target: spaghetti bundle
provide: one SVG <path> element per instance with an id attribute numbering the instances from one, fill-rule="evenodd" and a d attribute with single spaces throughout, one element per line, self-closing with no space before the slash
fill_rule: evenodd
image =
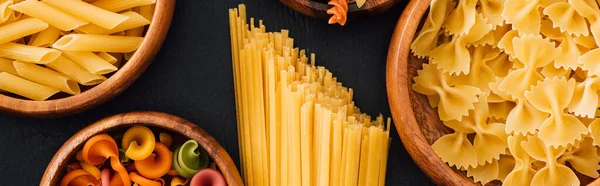
<path id="1" fill-rule="evenodd" d="M 354 90 L 344 87 L 325 67 L 315 66 L 315 54 L 310 55 L 310 63 L 305 51 L 293 47 L 293 39 L 288 37 L 289 32 L 285 30 L 278 32 L 266 32 L 265 26 L 259 20 L 259 26 L 255 28 L 253 17 L 247 24 L 245 6 L 241 5 L 237 8 L 229 10 L 232 52 L 239 140 L 243 175 L 247 185 L 384 185 L 388 150 L 390 141 L 389 134 L 390 119 L 385 122 L 381 116 L 372 122 L 370 117 L 361 113 L 352 100 Z"/>

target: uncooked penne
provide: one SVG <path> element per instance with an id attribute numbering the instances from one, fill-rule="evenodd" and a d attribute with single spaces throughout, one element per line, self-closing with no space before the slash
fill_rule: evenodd
<path id="1" fill-rule="evenodd" d="M 72 30 L 84 25 L 88 24 L 88 22 L 68 14 L 57 9 L 51 6 L 36 0 L 28 0 L 15 4 L 9 7 L 14 10 L 35 18 L 39 19 L 51 25 L 64 31 Z"/>
<path id="2" fill-rule="evenodd" d="M 113 65 L 102 58 L 91 52 L 64 51 L 63 52 L 63 56 L 71 60 L 93 74 L 101 75 L 111 73 L 119 69 Z"/>
<path id="3" fill-rule="evenodd" d="M 106 78 L 100 75 L 93 74 L 88 71 L 67 58 L 61 56 L 54 61 L 46 65 L 48 67 L 67 76 L 72 79 L 83 85 L 88 86 L 100 84 L 106 80 Z"/>
<path id="4" fill-rule="evenodd" d="M 49 63 L 57 58 L 61 55 L 61 52 L 55 49 L 46 48 L 31 46 L 20 44 L 9 42 L 11 43 L 0 44 L 0 57 L 17 60 L 18 61 L 33 63 L 41 64 L 45 64 Z"/>
<path id="5" fill-rule="evenodd" d="M 64 36 L 55 42 L 52 47 L 65 51 L 85 51 L 102 52 L 106 52 L 125 53 L 135 51 L 141 44 L 144 38 L 142 37 L 118 36 L 97 35 L 87 34 L 71 34 Z"/>
<path id="6" fill-rule="evenodd" d="M 59 38 L 62 31 L 60 29 L 51 26 L 46 29 L 36 34 L 31 37 L 28 44 L 32 46 L 44 47 L 48 47 L 52 45 Z"/>
<path id="7" fill-rule="evenodd" d="M 156 3 L 156 0 L 99 0 L 94 2 L 91 4 L 106 10 L 114 12 L 118 12 L 135 7 L 143 6 L 144 5 L 148 5 Z"/>
<path id="8" fill-rule="evenodd" d="M 15 69 L 13 64 L 13 60 L 11 60 L 0 58 L 0 72 L 6 72 L 14 75 L 18 75 L 18 74 Z"/>
<path id="9" fill-rule="evenodd" d="M 6 25 L 0 26 L 0 44 L 8 43 L 8 42 L 16 40 L 24 37 L 30 35 L 37 33 L 47 28 L 48 28 L 48 24 L 38 19 L 32 18 L 26 18 Z"/>
<path id="10" fill-rule="evenodd" d="M 125 36 L 142 36 L 145 29 L 144 27 L 140 27 L 136 28 L 128 30 L 125 31 Z M 129 60 L 134 54 L 136 52 L 128 52 L 130 53 L 125 53 L 124 56 L 125 60 Z"/>
<path id="11" fill-rule="evenodd" d="M 27 63 L 15 61 L 13 64 L 19 76 L 34 82 L 50 87 L 56 88 L 63 92 L 65 92 L 73 95 L 81 93 L 78 83 L 57 72 L 31 63 Z"/>
<path id="12" fill-rule="evenodd" d="M 9 73 L 4 72 L 0 72 L 0 90 L 2 90 L 16 94 L 30 99 L 38 101 L 42 101 L 47 99 L 60 91 L 59 89 L 48 87 L 25 79 Z"/>
<path id="13" fill-rule="evenodd" d="M 82 19 L 99 26 L 108 29 L 112 29 L 123 22 L 130 18 L 126 16 L 111 12 L 103 9 L 82 1 L 80 0 L 44 0 L 42 2 L 61 10 L 72 15 L 74 15 Z"/>
<path id="14" fill-rule="evenodd" d="M 112 64 L 115 64 L 118 60 L 118 59 L 111 55 L 105 52 L 98 52 L 100 53 L 96 53 L 96 55 L 108 62 Z"/>
<path id="15" fill-rule="evenodd" d="M 138 7 L 139 14 L 146 18 L 147 19 L 151 21 L 152 21 L 155 9 L 155 4 L 150 4 L 152 5 L 146 5 Z"/>
<path id="16" fill-rule="evenodd" d="M 0 23 L 2 23 L 8 20 L 12 14 L 12 9 L 8 8 L 13 4 L 13 1 L 11 0 L 7 0 L 3 2 L 0 2 Z"/>
<path id="17" fill-rule="evenodd" d="M 150 24 L 150 21 L 145 18 L 141 15 L 137 13 L 132 11 L 128 11 L 120 15 L 124 15 L 128 17 L 129 17 L 129 19 L 112 29 L 106 29 L 96 25 L 92 24 L 86 25 L 78 28 L 77 30 L 83 33 L 90 34 L 111 34 L 122 31 L 128 30 L 134 28 L 141 27 Z"/>

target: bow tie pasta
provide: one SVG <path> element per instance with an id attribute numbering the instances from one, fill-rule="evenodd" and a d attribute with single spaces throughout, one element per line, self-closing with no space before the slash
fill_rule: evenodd
<path id="1" fill-rule="evenodd" d="M 427 96 L 430 105 L 437 110 L 441 121 L 454 132 L 441 137 L 432 144 L 432 148 L 441 159 L 483 185 L 497 179 L 505 185 L 579 185 L 581 175 L 598 179 L 600 166 L 600 110 L 600 16 L 599 0 L 432 0 L 422 28 L 411 45 L 412 53 L 419 58 L 427 59 L 428 64 L 423 64 L 414 79 L 413 90 Z"/>

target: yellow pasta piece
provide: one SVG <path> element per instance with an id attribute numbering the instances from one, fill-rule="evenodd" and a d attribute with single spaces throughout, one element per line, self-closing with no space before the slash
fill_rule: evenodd
<path id="1" fill-rule="evenodd" d="M 119 69 L 92 52 L 86 52 L 66 51 L 61 52 L 65 58 L 66 57 L 93 74 L 101 75 L 110 73 Z"/>
<path id="2" fill-rule="evenodd" d="M 579 35 L 584 35 L 584 36 L 589 34 L 587 23 L 583 17 L 577 13 L 577 12 L 569 3 L 565 2 L 558 2 L 552 4 L 544 9 L 543 13 L 548 16 L 549 19 L 554 23 L 554 27 L 560 28 L 561 32 L 566 32 L 570 34 Z"/>
<path id="3" fill-rule="evenodd" d="M 106 29 L 102 27 L 96 25 L 90 24 L 77 28 L 77 30 L 87 34 L 101 34 L 99 35 L 107 34 L 111 34 L 135 28 L 144 26 L 150 24 L 150 21 L 145 18 L 141 15 L 132 11 L 127 12 L 120 14 L 128 17 L 128 19 L 127 20 L 121 23 L 117 26 L 111 29 Z M 140 35 L 137 36 L 141 36 L 141 33 Z"/>
<path id="4" fill-rule="evenodd" d="M 8 8 L 13 4 L 13 1 L 11 0 L 6 0 L 2 2 L 0 2 L 0 23 L 2 23 L 6 21 L 11 17 L 12 13 L 12 9 Z"/>
<path id="5" fill-rule="evenodd" d="M 42 2 L 82 19 L 94 24 L 102 27 L 108 29 L 112 29 L 114 28 L 128 19 L 130 19 L 126 16 L 111 12 L 79 0 L 43 0 Z"/>
<path id="6" fill-rule="evenodd" d="M 113 56 L 112 55 L 105 52 L 99 52 L 94 54 L 98 55 L 97 56 L 110 63 L 114 65 L 118 60 L 118 59 Z"/>
<path id="7" fill-rule="evenodd" d="M 30 99 L 38 101 L 42 101 L 47 99 L 53 95 L 59 92 L 60 90 L 35 83 L 17 76 L 4 72 L 0 72 L 0 90 L 2 90 L 16 94 Z"/>
<path id="8" fill-rule="evenodd" d="M 138 125 L 128 129 L 123 136 L 122 142 L 121 144 L 124 149 L 126 149 L 126 154 L 130 159 L 135 160 L 143 160 L 147 158 L 147 157 L 151 155 L 155 147 L 155 139 L 154 135 L 150 129 L 144 126 Z"/>
<path id="9" fill-rule="evenodd" d="M 139 8 L 139 11 L 140 15 L 141 15 L 148 20 L 152 21 L 155 10 L 155 8 L 156 4 L 151 4 L 149 5 L 140 6 Z"/>
<path id="10" fill-rule="evenodd" d="M 531 184 L 534 185 L 542 185 L 545 183 L 552 183 L 558 185 L 579 185 L 580 183 L 577 177 L 573 171 L 569 168 L 563 164 L 557 163 L 557 157 L 559 157 L 566 151 L 565 147 L 558 147 L 558 149 L 552 148 L 548 145 L 546 145 L 542 139 L 531 136 L 527 136 L 527 141 L 521 142 L 524 151 L 535 160 L 541 161 L 545 162 L 545 166 L 542 168 L 533 176 Z"/>
<path id="11" fill-rule="evenodd" d="M 59 38 L 61 31 L 61 30 L 55 27 L 50 26 L 46 29 L 32 36 L 29 41 L 28 45 L 42 47 L 48 47 L 52 44 Z"/>
<path id="12" fill-rule="evenodd" d="M 93 1 L 92 5 L 110 11 L 114 12 L 118 12 L 135 7 L 139 7 L 139 6 L 155 4 L 157 0 L 98 0 L 94 2 Z"/>
<path id="13" fill-rule="evenodd" d="M 53 61 L 61 55 L 61 52 L 57 50 L 39 47 L 30 46 L 21 44 L 13 43 L 6 43 L 0 45 L 0 57 L 17 60 L 19 61 L 26 62 L 41 64 L 45 64 L 49 63 Z"/>
<path id="14" fill-rule="evenodd" d="M 56 88 L 62 91 L 73 95 L 81 93 L 78 83 L 66 77 L 59 73 L 39 66 L 35 64 L 19 62 L 15 61 L 14 64 L 16 70 L 19 75 L 24 78 L 43 85 Z"/>
<path id="15" fill-rule="evenodd" d="M 591 118 L 594 118 L 597 110 L 600 104 L 598 97 L 599 96 L 597 92 L 600 88 L 600 78 L 596 76 L 586 78 L 583 82 L 577 82 L 575 88 L 573 97 L 568 107 L 568 111 L 573 113 L 576 116 Z"/>
<path id="16" fill-rule="evenodd" d="M 35 18 L 39 19 L 48 24 L 60 29 L 64 31 L 68 31 L 84 25 L 88 24 L 88 22 L 63 12 L 53 7 L 39 1 L 28 0 L 15 4 L 9 7 L 14 10 Z"/>
<path id="17" fill-rule="evenodd" d="M 444 24 L 444 28 L 445 26 L 447 32 L 448 32 L 452 35 L 459 35 L 466 34 L 473 28 L 476 23 L 476 17 L 477 12 L 476 10 L 477 0 L 459 0 L 458 3 L 457 8 L 449 14 L 447 21 Z"/>
<path id="18" fill-rule="evenodd" d="M 116 36 L 97 35 L 84 34 L 70 34 L 62 37 L 51 46 L 55 48 L 66 51 L 81 51 L 104 52 L 111 52 L 122 53 L 131 52 L 137 49 L 141 44 L 144 39 L 143 37 Z"/>
<path id="19" fill-rule="evenodd" d="M 4 25 L 0 27 L 0 44 L 2 44 L 10 42 L 41 31 L 47 28 L 48 24 L 45 23 L 38 19 L 32 18 L 23 19 L 9 24 Z"/>
<path id="20" fill-rule="evenodd" d="M 453 1 L 449 0 L 433 0 L 430 5 L 430 10 L 423 26 L 419 34 L 415 39 L 411 45 L 411 50 L 415 55 L 419 57 L 423 57 L 428 56 L 429 52 L 437 46 L 438 39 L 440 30 L 445 19 L 450 13 L 450 9 L 447 7 L 451 7 Z"/>
<path id="21" fill-rule="evenodd" d="M 13 64 L 13 60 L 11 60 L 0 58 L 0 72 L 5 72 L 9 73 L 13 75 L 18 75 L 18 74 L 15 69 Z"/>
<path id="22" fill-rule="evenodd" d="M 100 75 L 93 74 L 89 72 L 83 68 L 72 61 L 66 58 L 61 56 L 54 61 L 46 65 L 47 67 L 52 69 L 63 74 L 76 81 L 82 85 L 88 86 L 100 84 L 106 80 L 106 78 Z"/>
<path id="23" fill-rule="evenodd" d="M 504 7 L 502 15 L 505 19 L 506 23 L 512 24 L 513 29 L 517 30 L 520 35 L 533 34 L 538 34 L 541 26 L 541 16 L 540 11 L 537 10 L 539 6 L 538 1 L 518 0 L 506 0 L 504 3 Z"/>

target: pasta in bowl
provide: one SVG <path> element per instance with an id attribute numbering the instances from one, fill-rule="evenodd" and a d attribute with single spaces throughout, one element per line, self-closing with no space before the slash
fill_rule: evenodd
<path id="1" fill-rule="evenodd" d="M 216 185 L 235 185 L 243 185 L 240 175 L 233 161 L 220 144 L 212 137 L 196 125 L 181 118 L 164 113 L 154 112 L 130 112 L 107 117 L 83 129 L 71 137 L 57 152 L 49 164 L 42 178 L 40 186 L 89 184 L 96 185 L 131 185 L 135 182 L 139 185 L 189 185 L 203 185 L 203 183 L 212 183 Z"/>
<path id="2" fill-rule="evenodd" d="M 158 51 L 167 34 L 176 1 L 166 0 L 99 0 L 91 1 L 69 0 L 0 0 L 0 110 L 21 115 L 40 117 L 57 117 L 82 112 L 106 101 L 119 94 L 134 82 L 147 68 Z"/>
<path id="3" fill-rule="evenodd" d="M 597 1 L 576 0 L 562 1 L 520 1 L 416 0 L 409 3 L 398 23 L 389 49 L 387 65 L 387 85 L 389 102 L 398 132 L 407 150 L 421 169 L 439 185 L 551 185 L 585 185 L 598 177 L 600 157 L 597 152 L 599 139 L 598 98 L 596 83 L 599 75 L 593 64 L 597 63 L 600 39 L 596 23 L 600 10 Z"/>

